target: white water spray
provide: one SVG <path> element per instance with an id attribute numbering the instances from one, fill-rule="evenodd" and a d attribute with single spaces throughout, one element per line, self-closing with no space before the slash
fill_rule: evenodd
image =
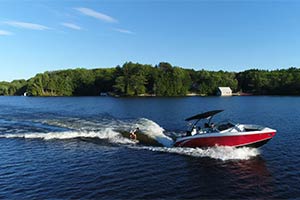
<path id="1" fill-rule="evenodd" d="M 133 122 L 129 122 L 116 120 L 104 121 L 96 122 L 79 119 L 73 119 L 65 121 L 58 120 L 44 121 L 42 122 L 45 123 L 66 128 L 73 129 L 75 130 L 60 132 L 53 132 L 41 133 L 37 132 L 29 133 L 16 133 L 12 134 L 10 133 L 0 135 L 3 138 L 14 138 L 37 139 L 49 140 L 60 139 L 64 140 L 78 138 L 91 138 L 104 139 L 111 143 L 123 144 L 128 145 L 129 148 L 149 150 L 149 151 L 170 153 L 195 157 L 207 157 L 224 161 L 229 160 L 246 160 L 256 156 L 260 153 L 258 149 L 249 148 L 245 147 L 241 148 L 227 147 L 212 147 L 204 149 L 198 148 L 187 148 L 173 147 L 173 140 L 164 134 L 164 129 L 155 122 L 145 118 L 141 118 Z M 122 136 L 117 130 L 124 130 L 129 131 L 137 127 L 140 128 L 142 134 L 157 141 L 165 147 L 154 147 L 135 145 L 137 142 L 131 140 Z"/>
<path id="2" fill-rule="evenodd" d="M 106 139 L 113 143 L 124 144 L 134 144 L 135 142 L 129 139 L 123 137 L 118 133 L 114 131 L 110 128 L 106 128 L 99 131 L 72 131 L 58 132 L 38 133 L 33 133 L 13 134 L 8 134 L 0 135 L 0 137 L 5 138 L 16 138 L 35 139 L 39 139 L 50 140 L 59 139 L 64 140 L 78 138 L 89 138 Z"/>
<path id="3" fill-rule="evenodd" d="M 207 157 L 224 161 L 229 160 L 247 160 L 258 155 L 260 153 L 258 149 L 245 147 L 240 148 L 230 147 L 221 146 L 217 147 L 212 147 L 204 149 L 198 148 L 187 148 L 175 147 L 171 148 L 163 147 L 136 147 L 134 148 L 139 148 L 156 152 L 163 152 L 176 154 L 189 156 L 194 157 Z"/>
<path id="4" fill-rule="evenodd" d="M 142 134 L 146 135 L 151 138 L 154 139 L 164 146 L 166 147 L 170 147 L 173 145 L 173 141 L 172 138 L 169 137 L 164 134 L 164 129 L 161 127 L 156 123 L 155 122 L 145 118 L 141 118 L 133 125 L 140 128 Z"/>

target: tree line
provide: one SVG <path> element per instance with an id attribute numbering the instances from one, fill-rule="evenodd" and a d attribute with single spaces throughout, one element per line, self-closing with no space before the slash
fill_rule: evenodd
<path id="1" fill-rule="evenodd" d="M 240 91 L 257 95 L 300 95 L 300 69 L 294 68 L 268 71 L 264 70 L 252 69 L 237 73 L 236 72 L 216 71 L 186 69 L 162 62 L 155 66 L 129 62 L 127 62 L 122 66 L 118 66 L 114 68 L 85 69 L 81 68 L 55 71 L 49 71 L 39 74 L 27 80 L 15 80 L 11 82 L 0 82 L 0 95 L 23 95 L 25 92 L 32 96 L 97 96 L 101 93 L 108 93 L 112 95 L 127 96 L 149 95 L 162 96 L 183 96 L 189 93 L 193 93 L 201 95 L 215 95 L 218 87 L 223 86 L 229 87 L 235 92 Z"/>

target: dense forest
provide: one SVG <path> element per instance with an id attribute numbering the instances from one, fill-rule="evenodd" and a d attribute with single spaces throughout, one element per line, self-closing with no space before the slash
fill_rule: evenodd
<path id="1" fill-rule="evenodd" d="M 222 86 L 230 87 L 235 92 L 240 91 L 257 95 L 300 95 L 300 69 L 292 68 L 272 71 L 252 69 L 237 73 L 233 72 L 201 70 L 197 71 L 174 66 L 166 62 L 162 62 L 155 66 L 129 62 L 121 66 L 113 68 L 85 69 L 81 68 L 55 71 L 49 71 L 38 74 L 28 80 L 15 80 L 11 82 L 0 82 L 0 95 L 22 95 L 26 92 L 28 95 L 35 96 L 97 96 L 101 93 L 108 93 L 112 95 L 125 96 L 140 96 L 144 95 L 163 96 L 183 96 L 192 93 L 202 95 L 216 95 L 217 87 Z"/>

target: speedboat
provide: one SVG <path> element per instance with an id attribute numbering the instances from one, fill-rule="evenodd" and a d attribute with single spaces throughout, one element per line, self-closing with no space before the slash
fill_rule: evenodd
<path id="1" fill-rule="evenodd" d="M 216 124 L 212 123 L 212 118 L 217 114 L 224 110 L 214 110 L 195 115 L 184 120 L 192 123 L 190 127 L 184 136 L 178 137 L 175 141 L 174 146 L 179 147 L 204 147 L 221 146 L 244 147 L 244 146 L 251 147 L 259 147 L 265 144 L 276 135 L 276 130 L 266 127 L 258 125 L 246 124 L 241 124 L 233 122 L 228 120 L 222 121 Z M 202 127 L 197 123 L 205 119 L 207 120 Z"/>

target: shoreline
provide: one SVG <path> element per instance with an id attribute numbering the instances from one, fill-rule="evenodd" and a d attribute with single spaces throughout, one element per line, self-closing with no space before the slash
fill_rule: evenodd
<path id="1" fill-rule="evenodd" d="M 74 96 L 35 96 L 11 95 L 0 95 L 0 99 L 2 97 L 20 97 L 39 98 L 41 97 L 46 98 L 51 98 L 68 97 L 72 98 L 77 97 L 92 97 L 111 98 L 154 98 L 176 98 L 191 97 L 189 98 L 196 97 L 204 97 L 202 98 L 208 97 L 206 98 L 213 97 L 227 98 L 234 97 L 300 97 L 300 95 L 238 95 L 226 96 L 208 95 L 190 95 L 172 96 L 163 96 L 145 95 L 130 96 L 116 95 L 111 95 L 103 96 L 97 95 Z"/>

